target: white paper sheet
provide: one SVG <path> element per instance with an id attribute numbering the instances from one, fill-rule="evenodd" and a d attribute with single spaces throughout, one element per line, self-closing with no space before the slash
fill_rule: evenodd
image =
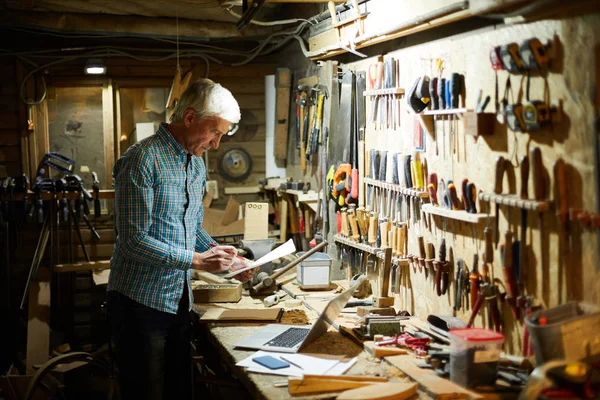
<path id="1" fill-rule="evenodd" d="M 296 249 L 292 239 L 289 239 L 287 242 L 268 253 L 264 256 L 257 260 L 251 263 L 249 266 L 236 271 L 234 271 L 222 276 L 223 278 L 228 279 L 240 273 L 260 266 L 277 259 L 281 258 L 290 254 L 296 251 Z"/>
<path id="2" fill-rule="evenodd" d="M 335 376 L 343 375 L 346 372 L 358 361 L 358 357 L 354 357 L 354 358 L 346 362 L 340 362 L 333 366 L 333 367 L 326 371 L 324 375 L 328 375 Z"/>
<path id="3" fill-rule="evenodd" d="M 95 285 L 104 285 L 108 284 L 109 277 L 110 273 L 110 269 L 103 269 L 105 270 L 95 271 L 93 273 L 93 278 Z"/>
<path id="4" fill-rule="evenodd" d="M 338 364 L 340 360 L 331 360 L 302 354 L 270 352 L 261 350 L 246 358 L 237 363 L 236 366 L 246 367 L 248 372 L 254 372 L 274 375 L 291 376 L 302 376 L 306 373 L 321 375 L 330 370 Z M 288 360 L 302 367 L 301 369 L 291 364 L 289 367 L 273 370 L 262 366 L 251 360 L 254 358 L 268 355 L 281 360 L 281 357 L 285 358 L 284 362 Z"/>

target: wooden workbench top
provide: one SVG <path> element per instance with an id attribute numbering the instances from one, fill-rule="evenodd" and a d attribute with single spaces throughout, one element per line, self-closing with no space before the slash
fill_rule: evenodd
<path id="1" fill-rule="evenodd" d="M 479 394 L 463 389 L 446 379 L 440 378 L 431 370 L 421 369 L 415 366 L 416 357 L 410 353 L 404 356 L 390 356 L 382 360 L 371 356 L 369 352 L 353 340 L 331 327 L 328 332 L 301 350 L 300 354 L 316 354 L 345 355 L 344 362 L 356 356 L 359 360 L 347 371 L 345 375 L 357 375 L 384 376 L 402 381 L 418 381 L 420 388 L 416 399 L 502 399 L 517 398 L 512 394 Z M 208 322 L 204 324 L 208 332 L 208 339 L 218 352 L 222 360 L 236 375 L 255 399 L 281 399 L 290 397 L 287 387 L 274 387 L 275 382 L 287 382 L 287 377 L 245 372 L 244 368 L 238 367 L 234 364 L 257 352 L 253 350 L 245 350 L 234 348 L 234 344 L 241 338 L 251 334 L 265 324 L 253 322 L 228 322 Z M 296 310 L 304 313 L 307 320 L 312 323 L 318 318 L 318 314 L 325 306 L 330 298 L 335 295 L 336 287 L 334 286 L 328 291 L 302 291 L 287 284 L 286 291 L 296 297 L 303 299 L 303 305 L 291 308 L 284 307 L 285 300 L 291 298 L 289 293 L 277 307 L 282 307 L 286 311 Z M 239 303 L 195 304 L 192 309 L 201 316 L 206 308 L 213 307 L 233 309 L 256 308 L 264 308 L 262 301 L 264 296 L 251 297 L 246 294 Z M 352 318 L 341 316 L 334 322 L 349 328 L 353 326 Z M 321 396 L 310 396 L 310 398 L 335 398 L 335 394 L 325 394 Z M 339 285 L 346 286 L 348 282 L 340 282 Z M 281 322 L 289 324 L 291 320 Z M 280 294 L 285 292 L 280 290 Z"/>

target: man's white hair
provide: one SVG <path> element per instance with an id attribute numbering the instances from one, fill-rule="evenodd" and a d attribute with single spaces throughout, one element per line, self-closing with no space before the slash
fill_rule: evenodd
<path id="1" fill-rule="evenodd" d="M 192 108 L 196 113 L 199 119 L 205 118 L 218 117 L 228 121 L 233 124 L 237 124 L 240 120 L 241 116 L 239 105 L 229 90 L 209 79 L 199 79 L 191 84 L 182 94 L 175 106 L 171 118 L 171 122 L 179 122 L 183 120 L 185 109 Z"/>

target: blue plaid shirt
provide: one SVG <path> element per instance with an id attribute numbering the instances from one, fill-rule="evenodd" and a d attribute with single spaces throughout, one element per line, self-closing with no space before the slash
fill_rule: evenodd
<path id="1" fill-rule="evenodd" d="M 203 213 L 202 199 L 205 188 L 206 171 L 202 158 L 189 154 L 167 129 L 167 124 L 162 124 L 154 135 L 131 146 L 116 163 L 113 172 L 115 179 L 115 205 L 117 237 L 111 264 L 111 271 L 107 290 L 115 290 L 140 303 L 163 312 L 177 313 L 185 282 L 188 286 L 191 307 L 193 296 L 190 285 L 191 265 L 194 251 L 201 252 L 207 251 L 212 243 L 216 243 L 202 227 Z"/>

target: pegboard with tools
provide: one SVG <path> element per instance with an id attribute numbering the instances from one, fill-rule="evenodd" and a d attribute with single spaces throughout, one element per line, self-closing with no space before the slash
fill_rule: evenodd
<path id="1" fill-rule="evenodd" d="M 554 307 L 572 299 L 597 303 L 600 296 L 599 271 L 598 216 L 592 209 L 597 201 L 593 184 L 598 155 L 589 139 L 595 113 L 582 114 L 577 108 L 595 109 L 588 95 L 574 102 L 569 86 L 575 83 L 583 93 L 591 93 L 591 84 L 577 74 L 569 57 L 586 52 L 584 60 L 594 63 L 583 43 L 574 48 L 566 45 L 574 36 L 555 21 L 541 21 L 517 27 L 505 26 L 482 30 L 472 34 L 412 46 L 344 65 L 358 75 L 366 73 L 364 144 L 359 170 L 365 171 L 356 196 L 362 203 L 352 200 L 336 203 L 337 224 L 331 226 L 342 255 L 341 266 L 352 270 L 348 274 L 369 273 L 369 255 L 390 248 L 393 262 L 406 264 L 406 288 L 392 290 L 396 307 L 417 314 L 450 313 L 472 326 L 484 327 L 504 333 L 509 351 L 532 354 L 524 320 L 534 309 Z M 577 23 L 589 29 L 597 18 L 577 18 Z M 396 282 L 398 274 L 390 268 L 391 281 Z"/>

